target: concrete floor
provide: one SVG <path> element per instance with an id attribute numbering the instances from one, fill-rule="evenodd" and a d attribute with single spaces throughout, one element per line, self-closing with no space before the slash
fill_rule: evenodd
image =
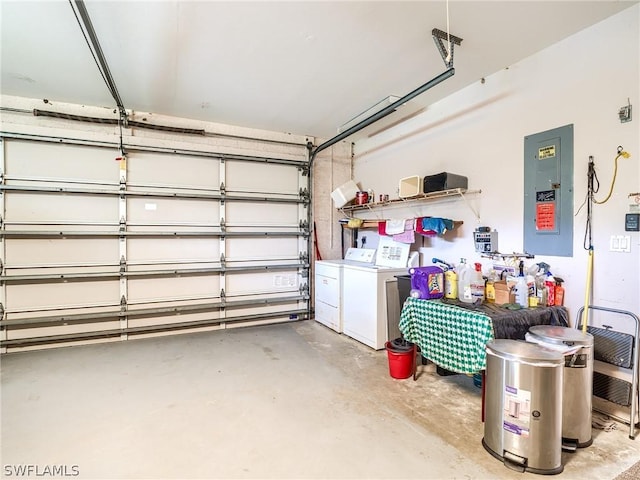
<path id="1" fill-rule="evenodd" d="M 431 365 L 422 367 L 418 381 L 391 379 L 384 350 L 376 352 L 311 320 L 301 322 L 60 349 L 9 354 L 2 357 L 1 451 L 4 476 L 15 476 L 18 465 L 34 465 L 31 478 L 53 466 L 63 466 L 77 478 L 158 478 L 343 478 L 508 479 L 539 478 L 533 474 L 513 473 L 482 448 L 483 425 L 480 421 L 480 391 L 467 376 L 439 377 Z M 620 424 L 613 432 L 594 430 L 594 444 L 573 454 L 563 454 L 563 479 L 611 479 L 640 459 L 640 440 L 629 440 L 627 426 Z"/>

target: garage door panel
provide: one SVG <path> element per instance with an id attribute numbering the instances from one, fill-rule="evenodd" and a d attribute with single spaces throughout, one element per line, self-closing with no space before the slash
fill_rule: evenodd
<path id="1" fill-rule="evenodd" d="M 39 222 L 46 224 L 55 221 L 61 223 L 85 223 L 108 222 L 115 224 L 119 222 L 117 197 L 106 198 L 94 196 L 60 195 L 44 195 L 12 192 L 6 196 L 5 203 L 6 214 L 5 218 L 7 222 Z"/>
<path id="2" fill-rule="evenodd" d="M 182 298 L 191 298 L 205 296 L 215 297 L 219 295 L 220 291 L 220 287 L 219 276 L 200 276 L 168 278 L 130 279 L 128 288 L 129 300 L 132 302 L 151 302 L 169 298 L 173 299 Z"/>
<path id="3" fill-rule="evenodd" d="M 273 237 L 271 238 L 262 238 L 258 239 L 250 238 L 232 238 L 228 240 L 227 251 L 227 259 L 232 260 L 247 258 L 260 258 L 264 259 L 290 257 L 298 257 L 299 253 L 298 238 L 283 238 Z"/>
<path id="4" fill-rule="evenodd" d="M 266 231 L 273 231 L 278 229 L 272 227 L 278 227 L 289 226 L 289 230 L 298 228 L 299 222 L 298 204 L 288 204 L 284 203 L 275 205 L 271 203 L 232 203 L 227 208 L 227 215 L 226 220 L 230 227 L 243 226 L 253 228 L 267 226 L 272 228 L 263 229 Z M 239 230 L 243 229 L 234 229 L 230 228 L 230 231 Z"/>
<path id="5" fill-rule="evenodd" d="M 114 319 L 118 318 L 117 313 L 120 309 L 119 299 L 114 299 L 110 304 L 104 304 L 101 306 L 95 306 L 79 305 L 77 306 L 67 305 L 66 308 L 58 306 L 49 308 L 43 308 L 35 312 L 32 310 L 7 310 L 6 315 L 7 319 L 11 320 L 26 319 L 37 321 L 42 318 L 45 322 L 47 318 L 54 317 L 62 317 L 74 315 L 80 315 L 90 317 L 94 315 L 103 319 Z"/>
<path id="6" fill-rule="evenodd" d="M 297 302 L 293 300 L 289 303 L 280 303 L 276 305 L 266 305 L 248 308 L 235 308 L 229 312 L 228 319 L 231 323 L 234 318 L 258 314 L 276 314 L 281 312 L 301 310 L 305 308 L 305 304 L 302 302 Z"/>
<path id="7" fill-rule="evenodd" d="M 218 261 L 220 258 L 220 241 L 216 238 L 197 238 L 184 237 L 180 238 L 163 238 L 159 239 L 137 238 L 127 238 L 127 249 L 129 258 L 132 263 L 166 261 L 184 262 L 191 261 L 200 261 L 205 262 Z"/>
<path id="8" fill-rule="evenodd" d="M 152 198 L 129 198 L 127 201 L 127 209 L 128 223 L 135 224 L 158 224 L 162 225 L 183 224 L 219 224 L 219 207 L 217 201 Z"/>
<path id="9" fill-rule="evenodd" d="M 219 173 L 220 168 L 218 159 L 204 157 L 172 155 L 156 153 L 135 152 L 129 155 L 127 169 L 128 179 L 132 184 L 149 185 L 163 185 L 181 188 L 197 188 L 217 190 L 220 186 Z"/>
<path id="10" fill-rule="evenodd" d="M 119 183 L 119 162 L 114 160 L 118 155 L 116 149 L 98 149 L 91 147 L 75 145 L 22 141 L 6 141 L 5 146 L 5 152 L 6 174 L 11 177 L 24 177 L 59 180 L 65 179 L 70 180 L 112 183 Z"/>
<path id="11" fill-rule="evenodd" d="M 36 239 L 27 240 L 11 239 L 6 240 L 6 257 L 12 263 L 8 265 L 40 265 L 63 264 L 68 265 L 117 264 L 119 260 L 117 238 L 106 238 L 86 239 L 78 238 L 56 239 Z"/>
<path id="12" fill-rule="evenodd" d="M 82 333 L 89 331 L 94 332 L 103 332 L 113 330 L 118 330 L 120 326 L 120 322 L 116 319 L 111 321 L 99 322 L 88 324 L 55 325 L 35 327 L 30 329 L 17 329 L 11 330 L 9 339 L 17 339 L 30 338 L 34 336 L 43 336 L 62 335 Z"/>
<path id="13" fill-rule="evenodd" d="M 119 301 L 119 281 L 115 281 L 57 283 L 49 284 L 7 285 L 7 307 L 12 310 L 19 309 L 33 309 L 51 307 L 63 307 L 71 305 L 78 306 L 87 306 L 107 303 L 112 304 Z"/>
<path id="14" fill-rule="evenodd" d="M 129 319 L 129 328 L 135 328 L 149 326 L 153 326 L 164 325 L 169 326 L 189 322 L 196 322 L 211 321 L 211 323 L 215 323 L 219 321 L 224 321 L 218 312 L 201 312 L 197 313 L 191 313 L 176 315 L 172 315 L 150 318 L 139 318 L 133 317 Z"/>
<path id="15" fill-rule="evenodd" d="M 298 272 L 294 270 L 287 271 L 250 273 L 227 275 L 226 284 L 226 289 L 227 295 L 240 295 L 255 294 L 269 292 L 277 293 L 294 291 L 298 291 Z"/>
<path id="16" fill-rule="evenodd" d="M 298 195 L 299 191 L 298 183 L 299 175 L 298 168 L 287 165 L 262 164 L 250 162 L 230 162 L 226 167 L 226 186 L 229 191 L 238 192 L 265 192 L 279 194 L 287 194 Z"/>

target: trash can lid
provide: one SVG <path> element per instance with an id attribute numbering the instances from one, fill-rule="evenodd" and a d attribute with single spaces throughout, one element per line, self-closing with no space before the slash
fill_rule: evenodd
<path id="1" fill-rule="evenodd" d="M 399 353 L 408 352 L 412 350 L 414 346 L 414 343 L 407 341 L 401 337 L 393 340 L 388 343 L 387 349 L 395 353 Z"/>
<path id="2" fill-rule="evenodd" d="M 545 348 L 537 344 L 528 342 L 521 340 L 498 339 L 487 342 L 486 346 L 486 350 L 488 354 L 492 354 L 504 359 L 539 364 L 546 364 L 549 366 L 564 365 L 564 356 L 561 352 Z"/>
<path id="3" fill-rule="evenodd" d="M 592 335 L 573 328 L 558 326 L 540 325 L 530 327 L 529 333 L 544 342 L 556 345 L 566 345 L 568 346 L 579 345 L 591 346 L 595 343 Z"/>

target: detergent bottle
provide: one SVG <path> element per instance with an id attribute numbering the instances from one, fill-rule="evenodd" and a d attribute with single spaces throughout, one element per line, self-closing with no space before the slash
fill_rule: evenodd
<path id="1" fill-rule="evenodd" d="M 473 298 L 473 303 L 482 303 L 485 298 L 485 284 L 481 269 L 482 265 L 479 263 L 474 263 L 475 269 L 473 272 L 471 279 L 471 294 Z"/>
<path id="2" fill-rule="evenodd" d="M 524 308 L 528 307 L 528 288 L 526 279 L 524 275 L 524 262 L 520 260 L 519 269 L 519 273 L 515 287 L 515 299 L 517 304 Z"/>
<path id="3" fill-rule="evenodd" d="M 450 299 L 458 299 L 458 277 L 456 272 L 454 266 L 437 258 L 433 258 L 432 261 L 434 264 L 438 264 L 444 271 L 444 297 Z"/>
<path id="4" fill-rule="evenodd" d="M 495 281 L 499 280 L 495 270 L 491 270 L 491 272 L 487 280 L 485 288 L 485 298 L 488 303 L 495 303 L 496 294 L 495 291 Z"/>
<path id="5" fill-rule="evenodd" d="M 458 281 L 458 299 L 462 302 L 469 303 L 473 303 L 474 299 L 472 295 L 471 288 L 471 279 L 473 272 L 471 266 L 466 263 L 466 259 L 461 258 L 461 262 L 458 267 L 458 273 L 457 271 Z"/>

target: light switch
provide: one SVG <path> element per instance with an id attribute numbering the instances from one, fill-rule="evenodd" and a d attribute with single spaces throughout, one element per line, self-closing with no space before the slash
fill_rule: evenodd
<path id="1" fill-rule="evenodd" d="M 619 244 L 620 251 L 625 252 L 630 252 L 631 250 L 630 248 L 631 240 L 630 236 L 620 236 L 620 246 Z"/>
<path id="2" fill-rule="evenodd" d="M 619 251 L 619 237 L 614 235 L 610 237 L 610 251 L 616 252 L 614 251 Z"/>

